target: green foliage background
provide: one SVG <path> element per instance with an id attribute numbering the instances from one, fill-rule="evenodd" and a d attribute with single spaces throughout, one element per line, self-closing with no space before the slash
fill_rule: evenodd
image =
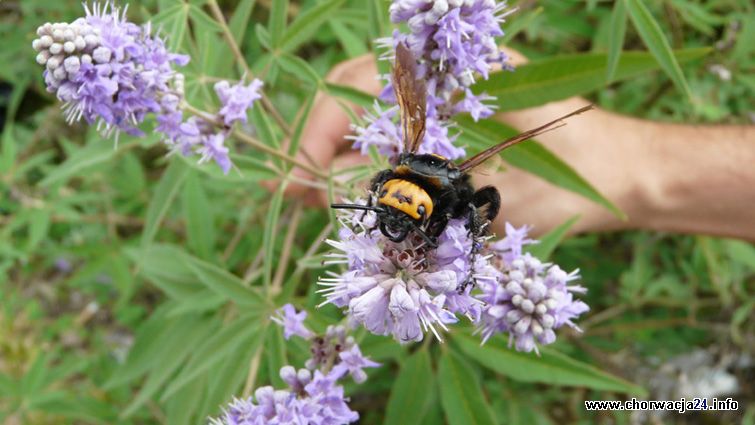
<path id="1" fill-rule="evenodd" d="M 311 325 L 318 331 L 342 318 L 333 307 L 318 309 L 314 282 L 322 272 L 323 239 L 332 231 L 328 211 L 311 210 L 260 187 L 259 181 L 288 173 L 290 165 L 238 142 L 232 150 L 241 172 L 223 176 L 214 166 L 197 166 L 192 159 L 169 157 L 157 137 L 121 138 L 117 148 L 85 125 L 66 126 L 57 101 L 46 92 L 31 44 L 37 26 L 47 21 L 71 21 L 82 14 L 79 1 L 9 0 L 0 2 L 2 131 L 0 165 L 0 418 L 7 424 L 200 424 L 233 397 L 262 384 L 282 385 L 277 370 L 284 364 L 302 365 L 309 350 L 300 340 L 285 341 L 268 316 L 288 300 L 311 311 Z M 363 423 L 485 424 L 630 423 L 628 413 L 586 413 L 582 400 L 648 396 L 648 383 L 636 379 L 635 370 L 701 347 L 753 354 L 755 248 L 739 241 L 643 232 L 586 235 L 561 241 L 567 223 L 547 236 L 539 254 L 553 258 L 566 269 L 581 268 L 592 310 L 584 321 L 585 335 L 565 333 L 540 357 L 511 351 L 500 338 L 481 348 L 468 329 L 456 329 L 443 346 L 431 341 L 403 348 L 390 339 L 357 333 L 364 352 L 383 363 L 363 386 L 346 386 Z M 604 108 L 652 119 L 693 123 L 751 123 L 755 90 L 755 14 L 747 0 L 524 1 L 506 25 L 506 43 L 528 55 L 532 63 L 479 85 L 498 98 L 502 110 L 518 109 L 574 95 L 585 95 Z M 221 2 L 231 33 L 293 134 L 292 152 L 318 89 L 357 103 L 371 104 L 371 97 L 322 81 L 337 62 L 375 50 L 371 40 L 390 33 L 387 0 L 243 0 Z M 128 16 L 135 22 L 153 21 L 174 48 L 193 57 L 186 70 L 188 101 L 209 111 L 217 107 L 211 85 L 219 78 L 239 78 L 244 69 L 235 60 L 207 0 L 132 1 Z M 614 210 L 589 182 L 534 142 L 510 151 L 503 159 Z M 665 417 L 672 423 L 752 423 L 755 417 L 751 368 L 736 413 Z M 494 122 L 473 125 L 460 118 L 465 143 L 477 150 L 512 130 Z M 250 115 L 260 141 L 279 150 L 285 131 L 260 107 Z M 710 71 L 711 65 L 721 65 L 732 73 L 727 81 Z M 70 272 L 54 267 L 61 258 L 73 264 Z"/>

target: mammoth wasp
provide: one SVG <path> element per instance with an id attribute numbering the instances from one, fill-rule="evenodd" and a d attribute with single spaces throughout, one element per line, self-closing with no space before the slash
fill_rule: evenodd
<path id="1" fill-rule="evenodd" d="M 557 127 L 563 120 L 591 109 L 592 105 L 581 108 L 536 128 L 524 132 L 508 139 L 458 163 L 436 154 L 417 154 L 425 132 L 426 108 L 426 86 L 424 81 L 417 79 L 416 61 L 406 46 L 400 43 L 396 49 L 396 58 L 391 77 L 395 94 L 400 110 L 400 123 L 403 133 L 403 150 L 392 163 L 393 167 L 382 171 L 375 175 L 370 184 L 370 195 L 367 205 L 351 204 L 331 204 L 331 208 L 373 211 L 377 217 L 376 225 L 384 236 L 395 242 L 401 242 L 414 232 L 431 247 L 437 247 L 437 238 L 444 230 L 451 219 L 466 218 L 470 235 L 474 238 L 482 235 L 487 224 L 497 216 L 500 208 L 500 194 L 494 186 L 485 186 L 476 191 L 471 182 L 470 171 L 501 151 Z"/>

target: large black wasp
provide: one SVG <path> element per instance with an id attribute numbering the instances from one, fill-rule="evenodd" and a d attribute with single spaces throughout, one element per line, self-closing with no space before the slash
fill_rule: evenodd
<path id="1" fill-rule="evenodd" d="M 482 236 L 486 223 L 496 218 L 500 208 L 500 195 L 495 187 L 487 186 L 475 191 L 468 172 L 505 149 L 552 129 L 564 119 L 591 109 L 592 105 L 581 108 L 543 125 L 508 139 L 456 164 L 440 155 L 416 153 L 424 137 L 426 113 L 426 84 L 416 78 L 416 61 L 405 45 L 399 44 L 396 49 L 396 59 L 392 73 L 393 86 L 400 109 L 401 126 L 403 131 L 403 151 L 395 161 L 392 168 L 381 171 L 372 179 L 370 187 L 371 194 L 367 205 L 351 204 L 332 204 L 330 208 L 374 211 L 377 215 L 377 226 L 386 237 L 395 242 L 402 242 L 413 231 L 431 247 L 437 247 L 436 239 L 446 227 L 450 219 L 467 218 L 467 226 L 472 237 Z M 377 205 L 373 205 L 373 197 L 377 197 Z"/>

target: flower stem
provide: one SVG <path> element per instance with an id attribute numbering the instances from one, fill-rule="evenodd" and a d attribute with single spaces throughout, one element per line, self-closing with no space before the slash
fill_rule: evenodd
<path id="1" fill-rule="evenodd" d="M 231 49 L 236 61 L 242 66 L 247 77 L 252 78 L 254 74 L 245 59 L 228 26 L 224 16 L 216 0 L 208 0 L 207 3 L 213 16 L 219 24 L 222 30 L 223 35 Z M 286 122 L 269 99 L 264 92 L 261 92 L 261 101 L 266 110 L 269 112 L 285 134 L 286 136 L 290 136 L 291 132 L 290 128 Z"/>
<path id="2" fill-rule="evenodd" d="M 238 139 L 254 147 L 259 150 L 293 164 L 302 169 L 321 179 L 328 180 L 329 176 L 328 174 L 287 154 L 268 146 L 255 138 L 247 134 L 237 130 L 233 130 L 232 135 Z M 215 117 L 208 113 L 198 109 L 187 103 L 183 103 L 183 109 L 194 115 L 198 116 L 208 122 L 220 127 L 224 127 L 224 124 Z"/>

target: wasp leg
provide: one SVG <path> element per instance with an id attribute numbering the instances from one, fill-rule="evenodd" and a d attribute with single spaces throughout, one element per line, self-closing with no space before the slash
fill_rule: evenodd
<path id="1" fill-rule="evenodd" d="M 437 242 L 426 233 L 418 226 L 414 223 L 412 223 L 412 225 L 416 233 L 432 248 L 437 248 L 438 246 Z"/>
<path id="2" fill-rule="evenodd" d="M 472 202 L 477 209 L 483 210 L 481 215 L 488 221 L 492 221 L 499 213 L 501 203 L 500 200 L 500 195 L 497 189 L 492 186 L 485 186 L 474 193 Z M 487 207 L 483 209 L 486 205 Z"/>

